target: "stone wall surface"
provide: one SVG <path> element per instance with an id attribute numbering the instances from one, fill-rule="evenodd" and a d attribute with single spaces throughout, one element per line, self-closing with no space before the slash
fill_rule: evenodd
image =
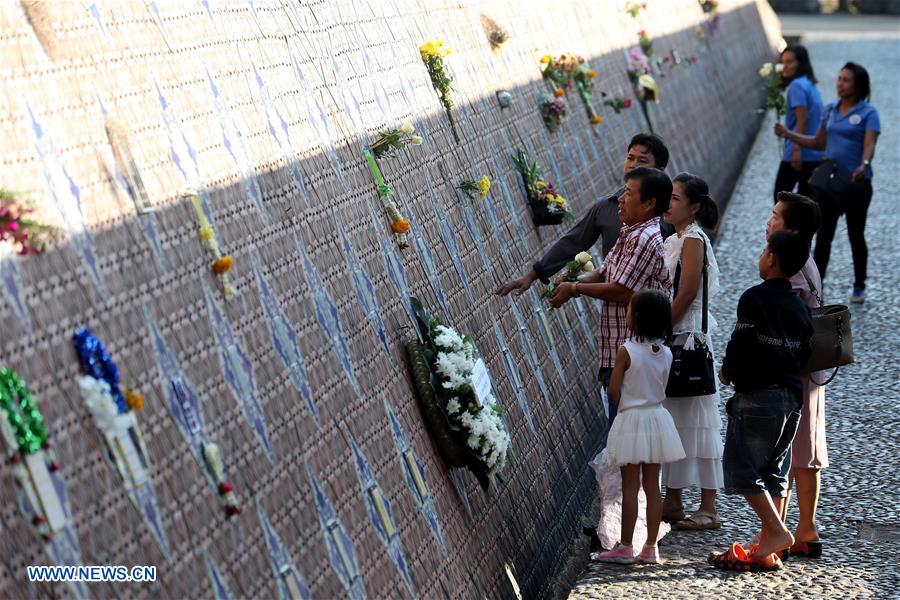
<path id="1" fill-rule="evenodd" d="M 506 597 L 544 594 L 595 488 L 587 463 L 603 440 L 594 382 L 597 306 L 584 302 L 553 313 L 541 307 L 536 293 L 506 300 L 490 295 L 497 285 L 529 264 L 566 226 L 534 229 L 509 154 L 526 147 L 580 215 L 618 184 L 626 142 L 647 126 L 637 105 L 618 116 L 603 106 L 600 91 L 632 98 L 624 52 L 645 29 L 658 56 L 697 57 L 697 62 L 654 66 L 661 101 L 648 106 L 648 115 L 673 152 L 669 172 L 688 170 L 707 177 L 717 198 L 727 198 L 759 125 L 758 65 L 774 56 L 778 25 L 765 2 L 721 0 L 715 36 L 697 34 L 712 25 L 695 0 L 655 1 L 633 19 L 619 2 L 562 1 L 205 2 L 5 2 L 0 5 L 0 186 L 35 201 L 35 217 L 62 229 L 62 238 L 42 255 L 0 258 L 0 363 L 22 376 L 39 406 L 61 468 L 50 475 L 59 496 L 65 488 L 68 527 L 43 543 L 20 511 L 12 463 L 0 469 L 0 597 L 247 597 L 334 596 Z M 405 306 L 408 293 L 475 341 L 487 364 L 513 440 L 514 457 L 486 496 L 470 474 L 444 467 L 424 427 L 406 364 L 403 345 L 415 335 Z M 150 459 L 149 481 L 127 492 L 105 458 L 96 426 L 79 393 L 80 367 L 70 339 L 78 327 L 88 327 L 104 342 L 128 387 L 144 393 L 144 407 L 137 415 Z M 568 95 L 569 116 L 559 131 L 548 133 L 537 110 L 542 54 L 581 53 L 598 73 L 592 103 L 604 122 L 591 127 L 579 98 Z M 414 241 L 407 250 L 396 248 L 362 153 L 382 129 L 411 120 L 426 142 L 380 164 L 402 210 L 412 218 Z M 28 584 L 26 565 L 157 565 L 156 583 Z M 417 51 L 430 38 L 449 45 L 460 144 L 455 143 Z M 226 300 L 198 234 L 195 191 L 224 253 L 235 258 L 229 281 L 238 293 Z M 198 447 L 217 443 L 228 479 L 246 510 L 227 521 Z M 494 183 L 487 201 L 466 201 L 454 187 L 486 173 Z M 509 30 L 509 42 L 492 52 L 485 33 L 486 17 Z M 378 518 L 376 495 L 389 503 L 391 527 Z M 500 89 L 512 93 L 512 107 L 502 110 L 494 97 Z M 422 467 L 423 482 L 416 482 L 406 452 Z"/>

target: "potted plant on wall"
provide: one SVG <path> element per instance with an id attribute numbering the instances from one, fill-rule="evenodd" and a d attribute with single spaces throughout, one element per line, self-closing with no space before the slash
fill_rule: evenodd
<path id="1" fill-rule="evenodd" d="M 552 183 L 543 179 L 542 172 L 536 161 L 531 160 L 524 150 L 520 149 L 511 157 L 515 169 L 521 176 L 532 217 L 535 226 L 559 225 L 570 212 L 565 198 L 556 192 Z"/>

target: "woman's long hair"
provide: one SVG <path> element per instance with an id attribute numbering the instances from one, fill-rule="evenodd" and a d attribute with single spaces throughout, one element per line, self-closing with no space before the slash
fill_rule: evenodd
<path id="1" fill-rule="evenodd" d="M 793 79 L 806 75 L 814 85 L 818 83 L 812 66 L 808 51 L 805 46 L 798 44 L 794 45 L 789 45 L 781 54 L 789 52 L 793 54 L 798 63 L 797 72 L 791 80 L 787 80 L 782 83 L 785 88 Z"/>

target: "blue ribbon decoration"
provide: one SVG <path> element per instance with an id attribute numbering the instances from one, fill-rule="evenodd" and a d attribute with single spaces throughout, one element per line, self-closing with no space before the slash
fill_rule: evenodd
<path id="1" fill-rule="evenodd" d="M 87 328 L 79 328 L 73 336 L 72 341 L 81 363 L 83 373 L 96 379 L 104 381 L 109 385 L 111 394 L 118 408 L 120 415 L 130 411 L 120 387 L 120 380 L 118 367 L 106 350 L 102 342 Z"/>

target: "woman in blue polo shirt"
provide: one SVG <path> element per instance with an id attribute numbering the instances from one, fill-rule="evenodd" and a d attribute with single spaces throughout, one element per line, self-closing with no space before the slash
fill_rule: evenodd
<path id="1" fill-rule="evenodd" d="M 785 117 L 785 126 L 788 130 L 810 136 L 815 136 L 820 124 L 822 115 L 822 100 L 816 85 L 816 80 L 807 49 L 801 45 L 793 45 L 788 47 L 781 53 L 782 77 L 786 85 L 787 111 Z M 813 171 L 822 161 L 823 153 L 818 149 L 806 148 L 787 140 L 784 145 L 784 150 L 775 183 L 774 194 L 776 203 L 778 191 L 793 192 L 796 185 L 797 192 L 808 197 L 812 195 L 808 182 Z"/>
<path id="2" fill-rule="evenodd" d="M 839 72 L 836 88 L 839 99 L 825 107 L 821 124 L 815 136 L 803 135 L 788 130 L 780 124 L 776 124 L 774 133 L 806 148 L 824 149 L 826 158 L 837 162 L 851 173 L 852 189 L 842 196 L 827 198 L 817 191 L 815 195 L 821 210 L 821 225 L 817 235 L 814 259 L 824 280 L 828 264 L 831 245 L 840 215 L 846 212 L 848 233 L 854 264 L 854 283 L 851 302 L 860 303 L 864 302 L 868 252 L 864 232 L 868 209 L 873 194 L 871 164 L 880 130 L 880 120 L 877 110 L 867 102 L 870 95 L 870 78 L 865 68 L 849 61 Z"/>

